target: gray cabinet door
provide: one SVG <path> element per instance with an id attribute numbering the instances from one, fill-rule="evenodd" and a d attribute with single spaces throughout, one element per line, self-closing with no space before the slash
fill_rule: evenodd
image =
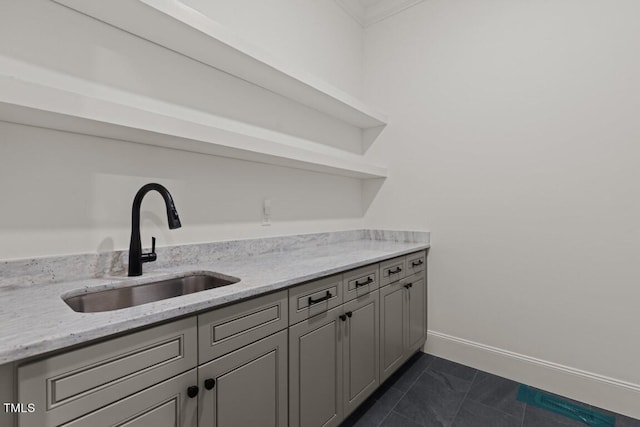
<path id="1" fill-rule="evenodd" d="M 125 427 L 197 427 L 197 399 L 188 397 L 187 392 L 188 387 L 196 385 L 197 377 L 196 368 L 130 396 L 122 399 L 112 404 L 64 424 L 59 424 L 60 427 L 95 427 L 100 426 Z"/>
<path id="2" fill-rule="evenodd" d="M 407 299 L 408 337 L 408 349 L 407 353 L 411 354 L 422 347 L 426 339 L 426 283 L 424 273 L 420 274 L 407 279 L 410 286 L 407 293 L 408 297 Z"/>
<path id="3" fill-rule="evenodd" d="M 345 322 L 340 319 L 344 308 L 341 306 L 312 317 L 289 328 L 289 347 L 290 361 L 289 372 L 290 408 L 289 427 L 327 427 L 338 426 L 343 418 L 342 382 L 343 378 L 343 326 Z"/>
<path id="4" fill-rule="evenodd" d="M 200 414 L 199 427 L 239 427 L 250 426 L 273 427 L 287 427 L 287 331 L 282 331 L 198 367 L 198 377 L 200 390 L 199 399 L 199 410 Z"/>
<path id="5" fill-rule="evenodd" d="M 406 355 L 405 351 L 406 333 L 406 289 L 403 287 L 402 282 L 399 281 L 380 288 L 380 382 L 386 380 L 403 362 Z"/>
<path id="6" fill-rule="evenodd" d="M 344 357 L 343 368 L 344 416 L 345 418 L 371 394 L 379 386 L 379 299 L 378 292 L 375 291 L 350 301 L 344 305 L 344 311 L 347 316 L 345 327 L 344 344 L 343 353 Z"/>

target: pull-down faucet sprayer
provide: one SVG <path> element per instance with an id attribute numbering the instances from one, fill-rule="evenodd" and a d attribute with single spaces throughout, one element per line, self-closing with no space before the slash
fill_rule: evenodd
<path id="1" fill-rule="evenodd" d="M 142 264 L 146 262 L 154 262 L 157 258 L 155 251 L 155 237 L 152 237 L 152 249 L 150 253 L 142 253 L 142 248 L 140 232 L 140 214 L 141 204 L 144 197 L 149 191 L 154 190 L 160 193 L 164 200 L 166 207 L 168 223 L 169 229 L 181 228 L 181 223 L 171 195 L 165 187 L 156 183 L 150 183 L 143 186 L 137 193 L 134 199 L 132 209 L 132 227 L 129 252 L 128 276 L 138 276 L 142 275 Z"/>

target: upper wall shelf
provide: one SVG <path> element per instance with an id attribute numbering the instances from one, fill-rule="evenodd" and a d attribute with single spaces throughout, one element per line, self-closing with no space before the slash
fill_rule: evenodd
<path id="1" fill-rule="evenodd" d="M 373 110 L 364 103 L 290 63 L 274 57 L 237 36 L 224 27 L 178 0 L 52 0 L 66 6 L 210 66 L 228 73 L 360 128 L 369 128 L 387 125 L 387 117 Z"/>
<path id="2" fill-rule="evenodd" d="M 216 116 L 196 110 L 134 94 L 73 77 L 6 58 L 0 57 L 0 120 L 40 127 L 219 156 L 359 178 L 377 178 L 386 177 L 386 168 L 367 162 L 362 156 L 296 137 Z"/>

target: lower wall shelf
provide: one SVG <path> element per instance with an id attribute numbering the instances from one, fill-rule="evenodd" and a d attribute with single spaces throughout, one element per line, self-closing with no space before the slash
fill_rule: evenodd
<path id="1" fill-rule="evenodd" d="M 385 167 L 369 163 L 362 156 L 299 138 L 216 116 L 199 111 L 122 91 L 4 58 L 0 59 L 0 120 L 10 122 L 70 132 L 237 159 L 358 178 L 384 178 L 388 172 Z"/>

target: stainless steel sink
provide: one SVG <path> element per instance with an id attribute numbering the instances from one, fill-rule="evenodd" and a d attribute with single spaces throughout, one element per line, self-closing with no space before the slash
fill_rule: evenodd
<path id="1" fill-rule="evenodd" d="M 240 279 L 215 273 L 199 273 L 183 277 L 130 286 L 125 286 L 113 289 L 65 297 L 63 299 L 67 305 L 77 312 L 87 313 L 111 311 L 176 297 L 237 283 Z"/>

